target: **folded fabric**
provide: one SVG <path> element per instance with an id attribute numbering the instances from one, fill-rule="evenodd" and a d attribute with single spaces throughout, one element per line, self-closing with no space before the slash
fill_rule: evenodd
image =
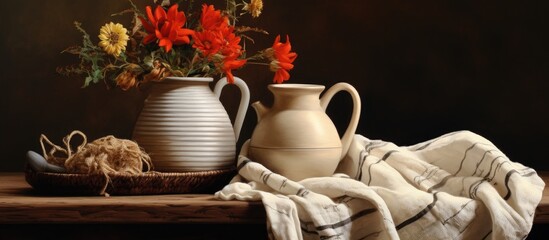
<path id="1" fill-rule="evenodd" d="M 229 200 L 262 201 L 265 207 L 269 237 L 273 239 L 524 239 L 531 229 L 535 210 L 541 199 L 545 184 L 533 169 L 511 161 L 487 139 L 468 131 L 460 131 L 447 134 L 429 141 L 410 146 L 400 147 L 392 143 L 379 140 L 372 140 L 360 135 L 356 135 L 346 156 L 341 162 L 333 176 L 306 179 L 299 182 L 292 181 L 267 169 L 263 166 L 246 157 L 249 142 L 245 142 L 238 160 L 238 175 L 223 189 L 215 194 L 218 199 Z"/>

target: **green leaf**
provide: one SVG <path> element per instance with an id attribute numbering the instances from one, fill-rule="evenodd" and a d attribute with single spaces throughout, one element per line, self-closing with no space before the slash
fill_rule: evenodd
<path id="1" fill-rule="evenodd" d="M 84 88 L 86 87 L 89 86 L 90 82 L 94 81 L 92 80 L 94 79 L 90 76 L 88 76 L 85 78 L 84 85 L 81 87 Z"/>
<path id="2" fill-rule="evenodd" d="M 93 76 L 93 82 L 95 83 L 99 82 L 99 80 L 103 79 L 103 77 L 102 70 L 100 69 L 95 69 L 93 72 L 92 78 Z"/>
<path id="3" fill-rule="evenodd" d="M 153 63 L 154 59 L 153 56 L 146 56 L 145 58 L 144 56 L 143 62 L 146 66 L 151 68 L 153 67 Z"/>

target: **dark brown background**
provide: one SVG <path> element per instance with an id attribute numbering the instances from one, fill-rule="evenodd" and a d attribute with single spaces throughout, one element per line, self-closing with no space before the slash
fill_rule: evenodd
<path id="1" fill-rule="evenodd" d="M 549 59 L 548 1 L 533 2 L 503 1 L 434 1 L 299 0 L 266 0 L 263 16 L 253 22 L 247 17 L 242 18 L 242 23 L 267 29 L 271 36 L 255 36 L 256 44 L 247 50 L 269 47 L 276 34 L 289 34 L 295 51 L 299 54 L 289 83 L 315 83 L 330 86 L 338 82 L 350 82 L 360 92 L 363 104 L 361 120 L 357 132 L 371 138 L 392 141 L 400 145 L 410 145 L 452 131 L 467 129 L 478 133 L 491 140 L 513 160 L 538 169 L 549 170 L 549 162 L 544 154 L 549 133 L 548 95 Z M 72 21 L 79 20 L 95 40 L 99 27 L 109 21 L 126 23 L 127 19 L 108 15 L 127 8 L 127 1 L 97 0 L 76 1 L 68 0 L 2 1 L 0 50 L 1 64 L 0 124 L 2 157 L 0 161 L 0 171 L 22 171 L 24 164 L 24 155 L 27 150 L 39 150 L 38 138 L 42 132 L 57 142 L 75 128 L 82 130 L 92 139 L 110 134 L 129 139 L 146 94 L 136 91 L 107 90 L 102 83 L 81 90 L 82 79 L 61 77 L 55 73 L 55 67 L 78 61 L 74 56 L 59 53 L 66 47 L 81 42 L 81 35 L 73 28 Z M 252 102 L 259 100 L 269 103 L 273 98 L 265 88 L 272 80 L 272 74 L 260 66 L 249 66 L 234 73 L 246 80 L 251 89 Z M 338 93 L 327 111 L 341 131 L 345 128 L 350 114 L 350 97 Z M 233 89 L 222 95 L 232 117 L 237 105 L 238 92 Z M 242 136 L 249 139 L 256 122 L 254 111 L 249 109 Z M 153 1 L 134 0 L 141 7 Z M 223 1 L 216 1 L 218 8 L 223 7 Z"/>

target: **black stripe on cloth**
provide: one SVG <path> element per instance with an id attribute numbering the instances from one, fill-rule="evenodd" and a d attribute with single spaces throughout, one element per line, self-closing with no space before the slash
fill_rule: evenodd
<path id="1" fill-rule="evenodd" d="M 440 188 L 441 187 L 446 184 L 447 180 L 454 175 L 449 174 L 449 175 L 445 177 L 438 183 L 434 185 L 427 189 L 427 192 L 431 193 L 433 190 L 434 189 Z"/>
<path id="2" fill-rule="evenodd" d="M 456 134 L 459 133 L 464 132 L 462 131 L 458 131 L 454 132 L 448 133 L 428 142 L 424 145 L 417 148 L 411 151 L 419 151 L 424 149 L 431 145 L 433 143 L 439 140 Z"/>
<path id="3" fill-rule="evenodd" d="M 448 179 L 454 176 L 456 176 L 450 174 L 442 179 L 440 182 L 434 185 L 427 189 L 427 192 L 431 192 L 435 189 L 439 188 L 445 185 Z M 484 161 L 486 154 L 495 150 L 499 150 L 497 149 L 491 149 L 493 150 L 489 150 L 485 151 L 481 159 L 477 162 L 475 171 L 473 173 L 471 176 L 475 176 L 475 175 L 479 168 L 480 164 Z M 494 162 L 497 158 L 501 157 L 503 156 L 499 156 L 492 160 L 491 167 L 491 169 Z M 462 159 L 462 163 L 463 165 L 463 160 L 465 159 Z M 478 174 L 482 174 L 482 170 L 481 172 Z M 484 176 L 487 177 L 488 175 Z M 490 171 L 489 174 L 491 171 L 490 169 Z"/>
<path id="4" fill-rule="evenodd" d="M 391 150 L 386 153 L 384 155 L 381 160 L 386 161 L 390 156 L 391 155 L 395 152 L 399 152 L 396 150 Z"/>
<path id="5" fill-rule="evenodd" d="M 372 166 L 381 162 L 382 161 L 384 161 L 390 157 L 392 153 L 397 152 L 399 152 L 396 150 L 391 150 L 387 152 L 386 152 L 382 158 L 376 162 L 368 166 L 368 173 L 369 179 L 367 185 L 370 185 L 372 179 L 371 168 Z"/>
<path id="6" fill-rule="evenodd" d="M 490 236 L 492 232 L 492 230 L 491 230 L 481 239 L 483 240 L 488 238 L 488 236 Z"/>
<path id="7" fill-rule="evenodd" d="M 309 234 L 320 235 L 314 230 L 309 230 L 305 228 L 303 227 L 305 226 L 301 226 L 302 232 Z M 338 234 L 326 236 L 319 236 L 319 239 L 328 239 L 336 237 L 343 235 L 343 233 L 338 233 Z M 339 239 L 341 238 L 336 238 Z M 271 239 L 270 237 L 269 239 Z M 274 239 L 273 237 L 272 239 Z"/>
<path id="8" fill-rule="evenodd" d="M 461 161 L 460 165 L 458 169 L 454 174 L 455 175 L 457 175 L 461 170 L 463 166 L 463 164 L 466 158 L 468 152 L 472 149 L 477 145 L 484 145 L 491 146 L 491 144 L 489 144 L 483 143 L 477 142 L 473 144 L 468 148 L 467 148 Z"/>
<path id="9" fill-rule="evenodd" d="M 237 172 L 239 172 L 247 163 L 251 162 L 251 160 L 246 158 L 246 159 L 243 160 L 237 167 Z"/>
<path id="10" fill-rule="evenodd" d="M 472 220 L 468 222 L 466 226 L 461 229 L 460 228 L 459 234 L 461 234 L 467 230 L 474 222 L 473 220 Z M 473 199 L 472 201 L 474 201 Z"/>
<path id="11" fill-rule="evenodd" d="M 367 157 L 368 157 L 371 150 L 385 146 L 389 143 L 387 142 L 377 141 L 373 141 L 364 146 L 364 150 L 361 151 L 359 157 L 360 160 L 358 164 L 357 173 L 355 177 L 356 180 L 361 180 L 362 178 L 362 169 Z"/>
<path id="12" fill-rule="evenodd" d="M 484 178 L 489 180 L 490 181 L 494 178 L 497 173 L 497 169 L 504 163 L 508 161 L 501 162 L 497 164 L 493 171 L 492 170 L 492 168 L 497 159 L 504 157 L 505 156 L 497 156 L 497 157 L 493 159 L 490 165 L 490 167 L 489 171 L 484 177 Z M 493 173 L 491 172 L 495 173 L 494 174 L 492 177 L 488 177 Z"/>
<path id="13" fill-rule="evenodd" d="M 515 173 L 518 173 L 518 171 L 514 169 L 513 169 L 506 174 L 505 181 L 505 186 L 507 190 L 507 194 L 505 195 L 503 199 L 506 200 L 508 200 L 511 196 L 511 190 L 509 186 L 509 184 L 510 176 Z M 520 174 L 520 176 L 524 177 L 528 177 L 533 175 L 537 173 L 535 172 L 537 171 L 533 170 L 532 171 Z M 525 168 L 527 169 L 523 169 L 523 170 L 527 170 L 531 168 Z"/>
<path id="14" fill-rule="evenodd" d="M 422 182 L 428 180 L 434 176 L 435 176 L 435 172 L 436 173 L 440 170 L 442 170 L 438 167 L 436 166 L 429 166 L 420 175 L 415 176 L 413 181 L 419 186 Z M 426 174 L 426 176 L 424 177 L 422 176 Z"/>
<path id="15" fill-rule="evenodd" d="M 278 213 L 279 214 L 286 215 L 284 216 L 288 216 L 292 215 L 290 213 L 283 210 L 281 210 L 268 204 L 265 204 L 264 202 L 264 206 L 267 207 L 272 210 Z"/>
<path id="16" fill-rule="evenodd" d="M 486 182 L 486 179 L 481 179 L 472 184 L 471 185 L 469 188 L 469 194 L 470 198 L 474 199 L 478 198 L 476 197 L 478 189 L 482 183 Z"/>
<path id="17" fill-rule="evenodd" d="M 261 178 L 263 183 L 266 184 L 267 184 L 267 182 L 272 173 L 273 172 L 269 172 L 265 174 L 265 170 L 263 173 L 262 171 Z"/>
<path id="18" fill-rule="evenodd" d="M 296 194 L 297 196 L 304 197 L 309 193 L 309 190 L 305 189 L 307 188 L 302 187 L 299 189 L 298 190 Z"/>
<path id="19" fill-rule="evenodd" d="M 375 140 L 368 144 L 364 147 L 367 152 L 369 153 L 371 150 L 385 146 L 390 143 L 378 140 Z"/>
<path id="20" fill-rule="evenodd" d="M 463 210 L 464 210 L 466 206 L 470 203 L 476 201 L 474 200 L 469 200 L 469 201 L 462 205 L 460 209 L 451 216 L 446 219 L 442 222 L 444 226 L 445 225 L 449 222 L 449 220 L 455 217 Z"/>
<path id="21" fill-rule="evenodd" d="M 370 233 L 363 237 L 359 238 L 359 240 L 368 239 L 366 238 L 373 237 L 378 237 L 379 235 L 382 231 L 378 231 Z"/>
<path id="22" fill-rule="evenodd" d="M 332 228 L 338 228 L 350 223 L 355 220 L 357 219 L 365 216 L 378 210 L 374 208 L 367 208 L 369 209 L 365 209 L 346 219 L 342 221 L 332 224 L 324 225 L 316 227 L 317 230 L 321 231 L 325 229 Z"/>
<path id="23" fill-rule="evenodd" d="M 357 199 L 352 197 L 347 196 L 343 196 L 339 198 L 334 201 L 337 202 L 337 203 L 347 205 L 345 206 L 350 207 L 348 203 Z"/>
<path id="24" fill-rule="evenodd" d="M 487 154 L 492 152 L 495 151 L 500 151 L 497 149 L 493 149 L 485 151 L 481 159 L 477 162 L 475 171 L 470 175 L 475 176 L 480 166 L 484 160 Z M 481 174 L 483 173 L 478 173 Z"/>
<path id="25" fill-rule="evenodd" d="M 318 233 L 314 230 L 309 230 L 304 226 L 302 224 L 301 228 L 302 232 L 306 232 L 305 233 L 318 235 Z"/>
<path id="26" fill-rule="evenodd" d="M 319 237 L 321 240 L 328 239 L 341 236 L 342 234 L 343 236 L 343 233 L 339 233 L 337 234 L 326 236 L 319 236 Z"/>
<path id="27" fill-rule="evenodd" d="M 353 215 L 348 218 L 338 222 L 332 224 L 328 224 L 314 227 L 317 231 L 321 231 L 327 229 L 333 229 L 341 227 L 346 225 L 360 218 L 368 215 L 377 211 L 377 209 L 375 208 L 368 208 L 370 209 L 365 209 Z"/>
<path id="28" fill-rule="evenodd" d="M 375 163 L 369 165 L 368 168 L 368 173 L 369 179 L 367 185 L 369 186 L 371 182 L 372 178 L 371 169 L 372 166 L 381 162 L 382 161 L 381 159 L 379 160 Z"/>
<path id="29" fill-rule="evenodd" d="M 431 211 L 431 210 L 435 205 L 438 200 L 438 198 L 437 196 L 439 192 L 437 192 L 433 194 L 433 201 L 423 209 L 412 217 L 399 224 L 396 226 L 396 230 L 399 230 L 412 223 L 420 219 L 424 216 Z"/>
<path id="30" fill-rule="evenodd" d="M 288 179 L 284 178 L 286 179 L 283 179 L 281 184 L 279 188 L 279 190 L 280 190 L 286 186 L 287 184 Z"/>
<path id="31" fill-rule="evenodd" d="M 362 168 L 366 159 L 368 155 L 368 154 L 364 153 L 366 152 L 366 150 L 362 150 L 360 153 L 359 159 L 360 159 L 356 174 L 355 179 L 360 180 L 362 177 Z"/>

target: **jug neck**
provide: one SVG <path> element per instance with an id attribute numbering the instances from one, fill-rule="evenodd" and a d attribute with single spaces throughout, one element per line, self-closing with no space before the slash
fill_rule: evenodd
<path id="1" fill-rule="evenodd" d="M 320 95 L 325 87 L 321 85 L 305 84 L 272 84 L 268 86 L 269 90 L 273 93 L 274 97 L 274 101 L 273 108 L 288 109 L 313 110 L 317 110 L 322 109 L 320 105 Z"/>

